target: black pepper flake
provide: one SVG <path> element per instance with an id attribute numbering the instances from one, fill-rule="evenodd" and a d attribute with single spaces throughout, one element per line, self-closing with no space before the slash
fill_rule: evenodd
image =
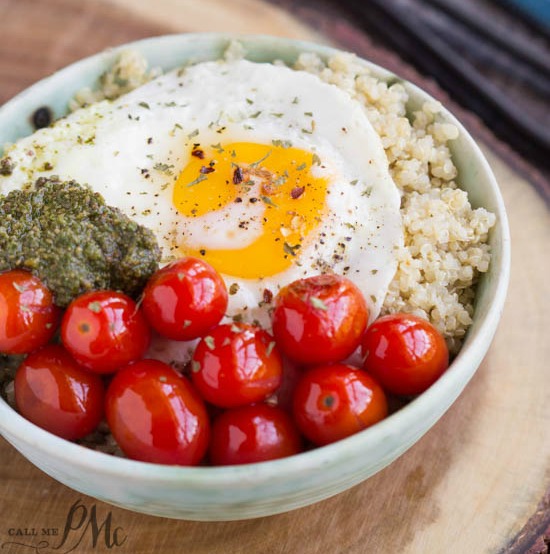
<path id="1" fill-rule="evenodd" d="M 243 175 L 242 170 L 240 167 L 236 167 L 233 174 L 233 183 L 236 184 L 240 184 L 243 180 Z"/>
<path id="2" fill-rule="evenodd" d="M 0 175 L 7 176 L 11 175 L 12 174 L 14 169 L 15 169 L 15 164 L 10 157 L 7 157 L 0 160 Z"/>
<path id="3" fill-rule="evenodd" d="M 236 197 L 235 199 L 235 203 L 241 203 L 243 201 L 241 197 Z"/>
<path id="4" fill-rule="evenodd" d="M 207 174 L 211 173 L 215 171 L 214 167 L 208 166 L 210 167 L 204 166 L 202 166 L 200 170 L 200 173 L 203 174 Z"/>
<path id="5" fill-rule="evenodd" d="M 191 154 L 191 155 L 196 157 L 200 159 L 204 159 L 205 155 L 203 150 L 198 149 L 194 149 Z"/>
<path id="6" fill-rule="evenodd" d="M 37 109 L 32 115 L 32 123 L 35 129 L 39 129 L 47 127 L 52 123 L 53 117 L 51 109 L 46 106 L 44 106 Z"/>
<path id="7" fill-rule="evenodd" d="M 152 136 L 151 138 L 150 136 L 147 140 L 147 144 L 152 144 L 153 140 Z"/>
<path id="8" fill-rule="evenodd" d="M 203 256 L 206 254 L 206 250 L 205 249 L 201 249 L 200 251 L 199 249 L 199 253 Z"/>
<path id="9" fill-rule="evenodd" d="M 259 199 L 254 197 L 250 198 L 249 201 L 250 203 L 254 203 L 258 202 Z"/>

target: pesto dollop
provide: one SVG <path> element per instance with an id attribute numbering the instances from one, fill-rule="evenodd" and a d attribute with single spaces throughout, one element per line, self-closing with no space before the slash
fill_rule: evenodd
<path id="1" fill-rule="evenodd" d="M 12 191 L 0 199 L 0 271 L 16 268 L 27 269 L 40 278 L 54 292 L 56 304 L 64 308 L 77 296 L 87 291 L 102 289 L 118 290 L 134 297 L 138 295 L 151 275 L 157 270 L 161 252 L 153 232 L 131 220 L 118 209 L 107 205 L 101 195 L 74 181 L 61 181 L 56 177 L 38 179 L 33 189 Z"/>

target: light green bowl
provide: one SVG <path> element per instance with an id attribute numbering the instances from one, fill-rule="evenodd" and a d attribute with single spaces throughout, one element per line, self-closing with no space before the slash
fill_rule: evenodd
<path id="1" fill-rule="evenodd" d="M 504 205 L 492 171 L 474 140 L 449 112 L 444 112 L 442 117 L 460 127 L 460 137 L 451 143 L 453 156 L 459 171 L 461 186 L 467 191 L 474 207 L 483 206 L 497 215 L 497 223 L 490 236 L 493 256 L 490 269 L 480 283 L 474 320 L 462 349 L 446 373 L 427 391 L 402 409 L 376 425 L 342 441 L 281 460 L 233 467 L 186 467 L 164 466 L 118 458 L 88 449 L 53 436 L 24 419 L 0 399 L 0 432 L 21 453 L 43 471 L 72 488 L 107 502 L 140 512 L 173 518 L 199 520 L 235 520 L 276 514 L 316 502 L 352 487 L 385 467 L 402 454 L 430 429 L 457 398 L 480 364 L 490 345 L 503 307 L 509 277 L 510 255 L 510 239 Z M 39 106 L 51 106 L 57 118 L 65 113 L 68 100 L 82 87 L 95 85 L 98 76 L 114 62 L 119 48 L 80 61 L 37 83 L 0 108 L 0 145 L 33 132 L 29 117 Z M 142 53 L 152 65 L 169 69 L 187 62 L 220 58 L 233 36 L 220 34 L 188 34 L 153 38 L 126 45 Z M 268 62 L 279 59 L 292 63 L 302 51 L 314 52 L 324 57 L 334 54 L 335 49 L 310 43 L 264 36 L 239 37 L 250 60 Z M 410 96 L 410 108 L 415 109 L 431 97 L 411 84 L 405 84 Z M 395 78 L 388 71 L 365 61 L 374 75 L 384 79 Z"/>

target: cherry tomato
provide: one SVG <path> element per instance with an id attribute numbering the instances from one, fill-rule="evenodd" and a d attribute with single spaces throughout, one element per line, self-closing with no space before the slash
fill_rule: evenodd
<path id="1" fill-rule="evenodd" d="M 257 404 L 228 410 L 218 417 L 213 424 L 210 448 L 210 460 L 215 465 L 232 465 L 265 461 L 289 456 L 301 452 L 301 440 L 298 430 L 289 415 L 279 408 L 263 404 Z"/>
<path id="2" fill-rule="evenodd" d="M 227 408 L 246 405 L 264 400 L 278 388 L 282 381 L 282 360 L 272 336 L 264 330 L 252 325 L 240 323 L 220 325 L 214 329 L 198 343 L 191 362 L 191 374 L 193 382 L 205 400 L 217 406 Z"/>
<path id="3" fill-rule="evenodd" d="M 424 391 L 436 381 L 448 367 L 449 361 L 448 348 L 442 335 L 426 320 L 409 314 L 394 314 L 378 318 L 367 330 L 362 341 L 362 353 L 364 360 L 364 368 L 374 376 L 388 392 L 398 395 L 416 395 Z"/>
<path id="4" fill-rule="evenodd" d="M 295 389 L 294 400 L 294 417 L 300 431 L 316 445 L 326 445 L 356 433 L 378 422 L 387 416 L 388 410 L 385 393 L 375 380 L 365 372 L 352 366 L 340 364 L 318 366 L 307 370 Z"/>
<path id="5" fill-rule="evenodd" d="M 72 356 L 82 365 L 92 371 L 99 373 L 111 373 L 144 355 L 150 343 L 150 330 L 142 313 L 132 299 L 121 293 L 110 291 L 99 291 L 86 293 L 75 299 L 68 307 L 62 319 L 61 335 L 63 343 Z"/>
<path id="6" fill-rule="evenodd" d="M 360 339 L 367 325 L 368 311 L 364 298 L 358 288 L 349 280 L 340 275 L 319 275 L 296 281 L 280 290 L 275 300 L 275 307 L 272 320 L 274 336 L 282 352 L 290 358 L 302 364 L 320 364 L 341 361 L 351 354 L 360 344 Z"/>
<path id="7" fill-rule="evenodd" d="M 16 372 L 14 383 L 16 406 L 21 415 L 38 426 L 60 437 L 70 440 L 81 438 L 87 435 L 97 427 L 103 418 L 104 388 L 102 378 L 87 371 L 76 363 L 62 346 L 52 344 L 30 354 L 22 363 Z"/>
<path id="8" fill-rule="evenodd" d="M 0 274 L 0 352 L 8 354 L 17 354 L 28 353 L 48 343 L 56 331 L 61 311 L 54 305 L 52 294 L 40 280 L 28 272 L 20 270 L 12 270 Z"/>
<path id="9" fill-rule="evenodd" d="M 208 416 L 203 402 L 188 380 L 166 364 L 159 361 L 146 359 L 131 364 L 116 373 L 107 390 L 106 399 L 106 417 L 113 436 L 124 453 L 132 459 L 161 464 L 194 465 L 199 463 L 207 450 L 210 430 Z"/>
<path id="10" fill-rule="evenodd" d="M 199 259 L 188 257 L 172 263 L 156 272 L 149 281 L 144 292 L 142 307 L 150 324 L 159 334 L 174 340 L 189 340 L 204 335 L 220 321 L 226 311 L 228 300 L 228 293 L 223 279 L 209 264 Z"/>

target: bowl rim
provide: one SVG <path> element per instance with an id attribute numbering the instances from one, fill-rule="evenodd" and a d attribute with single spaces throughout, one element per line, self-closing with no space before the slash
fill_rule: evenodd
<path id="1" fill-rule="evenodd" d="M 504 203 L 494 175 L 480 148 L 465 128 L 447 108 L 443 107 L 442 113 L 444 118 L 457 126 L 488 179 L 495 204 L 491 209 L 496 212 L 497 222 L 501 235 L 500 266 L 497 279 L 490 291 L 490 307 L 477 329 L 476 336 L 466 340 L 459 353 L 443 376 L 426 391 L 381 422 L 356 434 L 326 446 L 315 448 L 283 459 L 236 466 L 171 466 L 138 461 L 106 454 L 57 437 L 26 420 L 0 398 L 0 433 L 9 441 L 10 435 L 55 458 L 62 458 L 81 468 L 135 480 L 152 479 L 159 482 L 179 481 L 196 487 L 211 488 L 239 483 L 243 479 L 252 484 L 288 474 L 299 475 L 332 465 L 336 465 L 349 456 L 361 453 L 388 437 L 399 435 L 413 421 L 423 418 L 431 419 L 429 429 L 452 404 L 470 379 L 488 350 L 504 305 L 510 275 L 510 235 Z M 0 107 L 0 122 L 8 111 L 16 110 L 46 85 L 63 82 L 64 77 L 102 62 L 106 64 L 106 53 L 112 57 L 127 49 L 142 50 L 153 44 L 160 48 L 189 41 L 238 41 L 244 44 L 252 44 L 317 53 L 324 58 L 344 51 L 340 49 L 307 41 L 260 35 L 246 35 L 227 33 L 177 33 L 133 41 L 79 60 L 28 87 Z M 393 73 L 367 60 L 357 57 L 359 63 L 366 64 L 376 76 L 385 79 L 395 77 Z M 400 78 L 409 94 L 424 100 L 434 100 L 432 96 L 408 81 Z M 442 394 L 452 400 L 434 419 L 431 407 Z"/>

